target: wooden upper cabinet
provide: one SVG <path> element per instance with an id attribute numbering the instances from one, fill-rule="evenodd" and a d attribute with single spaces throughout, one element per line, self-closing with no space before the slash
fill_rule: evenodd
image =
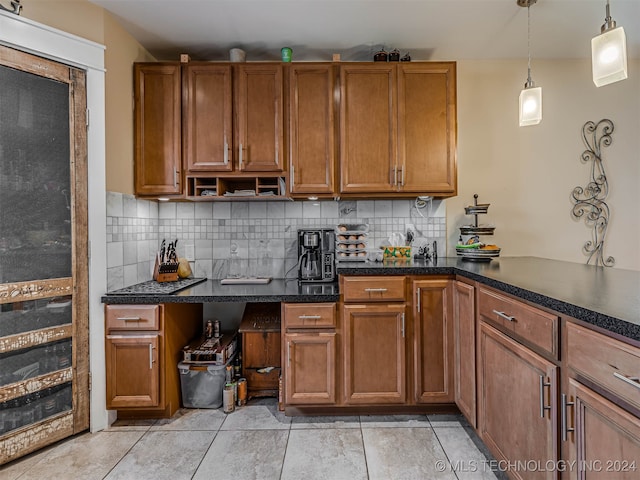
<path id="1" fill-rule="evenodd" d="M 232 88 L 232 66 L 208 63 L 191 63 L 183 66 L 183 126 L 185 167 L 190 172 L 215 171 L 233 171 Z"/>
<path id="2" fill-rule="evenodd" d="M 396 65 L 378 64 L 356 65 L 340 65 L 340 130 L 341 138 L 340 169 L 341 175 L 340 192 L 345 193 L 359 193 L 392 192 L 396 191 L 395 181 L 397 177 L 396 162 L 396 125 L 397 109 L 395 92 L 396 88 Z"/>
<path id="3" fill-rule="evenodd" d="M 236 65 L 236 90 L 235 94 L 236 108 L 236 137 L 237 164 L 240 171 L 254 172 L 267 171 L 282 171 L 284 163 L 283 102 L 283 66 L 278 63 Z"/>
<path id="4" fill-rule="evenodd" d="M 341 98 L 340 111 L 341 152 L 340 157 L 341 178 L 340 193 L 391 193 L 412 195 L 421 193 L 445 196 L 455 195 L 457 191 L 456 148 L 457 143 L 456 94 L 456 62 L 415 62 L 417 63 L 346 65 L 340 65 Z"/>
<path id="5" fill-rule="evenodd" d="M 289 94 L 288 98 L 289 118 L 289 150 L 290 172 L 290 190 L 293 195 L 326 194 L 331 195 L 336 193 L 336 147 L 334 93 L 334 65 L 323 63 L 321 64 L 292 64 L 289 69 Z"/>
<path id="6" fill-rule="evenodd" d="M 456 111 L 456 65 L 453 61 L 444 63 L 419 63 L 398 65 L 398 152 L 397 164 L 399 189 L 405 192 L 455 194 L 457 189 L 456 154 L 456 132 L 457 128 Z"/>
<path id="7" fill-rule="evenodd" d="M 135 63 L 134 68 L 135 135 L 135 194 L 140 195 L 178 195 L 182 193 L 181 118 L 181 68 L 179 63 Z"/>

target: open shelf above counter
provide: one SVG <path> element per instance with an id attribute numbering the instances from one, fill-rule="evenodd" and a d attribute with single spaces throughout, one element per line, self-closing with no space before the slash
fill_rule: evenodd
<path id="1" fill-rule="evenodd" d="M 227 201 L 232 200 L 236 201 L 249 200 L 291 200 L 287 195 L 286 177 L 281 175 L 240 176 L 236 175 L 202 175 L 186 177 L 187 193 L 187 199 L 195 201 Z"/>

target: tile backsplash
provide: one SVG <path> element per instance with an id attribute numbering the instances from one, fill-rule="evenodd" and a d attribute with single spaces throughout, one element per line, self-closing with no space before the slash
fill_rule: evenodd
<path id="1" fill-rule="evenodd" d="M 369 225 L 367 248 L 375 248 L 384 243 L 392 232 L 405 232 L 407 224 L 414 224 L 417 234 L 416 243 L 437 240 L 439 256 L 445 255 L 446 221 L 445 201 L 439 200 L 423 203 L 410 199 L 395 200 L 299 201 L 172 202 L 160 202 L 138 199 L 132 196 L 115 192 L 107 192 L 107 243 L 108 291 L 151 279 L 154 255 L 164 237 L 169 241 L 178 239 L 178 255 L 190 259 L 194 277 L 223 278 L 227 275 L 229 251 L 232 243 L 236 244 L 245 270 L 250 274 L 257 264 L 258 247 L 260 240 L 266 240 L 271 256 L 273 278 L 294 278 L 297 274 L 297 229 L 307 227 L 333 227 L 340 223 L 365 223 Z"/>

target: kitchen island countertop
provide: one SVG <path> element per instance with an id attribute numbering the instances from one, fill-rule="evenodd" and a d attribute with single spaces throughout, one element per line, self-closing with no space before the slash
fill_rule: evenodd
<path id="1" fill-rule="evenodd" d="M 487 262 L 468 262 L 456 257 L 438 258 L 436 262 L 415 259 L 408 263 L 354 263 L 337 263 L 337 275 L 459 275 L 513 295 L 520 298 L 599 327 L 613 333 L 640 343 L 640 272 L 629 270 L 608 268 L 533 257 L 504 257 Z M 221 285 L 218 280 L 208 280 L 170 295 L 106 295 L 101 298 L 104 303 L 123 304 L 234 302 L 332 302 L 340 300 L 337 284 L 313 284 L 300 286 L 296 280 L 275 279 L 267 285 Z"/>

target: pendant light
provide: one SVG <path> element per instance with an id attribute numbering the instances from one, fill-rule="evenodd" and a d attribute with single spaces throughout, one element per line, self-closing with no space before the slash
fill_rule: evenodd
<path id="1" fill-rule="evenodd" d="M 527 8 L 527 42 L 528 56 L 528 73 L 527 80 L 519 97 L 519 126 L 527 126 L 539 124 L 542 119 L 542 91 L 541 87 L 536 87 L 531 77 L 531 64 L 530 41 L 530 6 L 536 3 L 537 0 L 516 0 L 519 6 Z"/>
<path id="2" fill-rule="evenodd" d="M 626 37 L 623 27 L 616 27 L 616 22 L 610 17 L 610 11 L 609 0 L 606 1 L 606 13 L 605 22 L 601 27 L 601 34 L 595 37 L 591 41 L 592 55 L 592 67 L 593 81 L 598 88 L 627 78 L 627 68 Z"/>

